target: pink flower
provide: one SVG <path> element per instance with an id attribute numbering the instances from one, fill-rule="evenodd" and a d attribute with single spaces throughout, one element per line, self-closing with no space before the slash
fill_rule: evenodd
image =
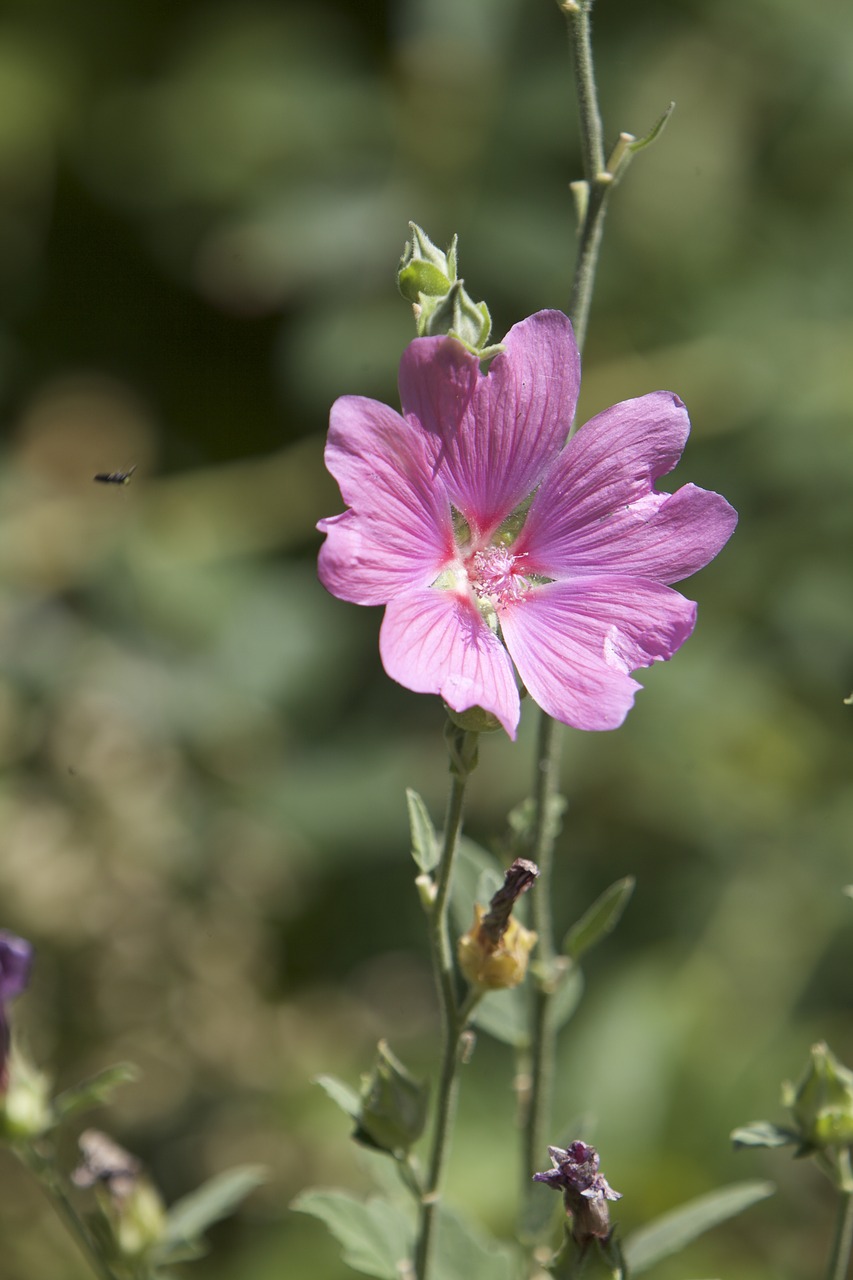
<path id="1" fill-rule="evenodd" d="M 689 432 L 688 412 L 674 393 L 657 392 L 615 405 L 594 417 L 565 443 L 575 413 L 580 377 L 579 356 L 569 319 L 554 311 L 537 313 L 514 327 L 485 375 L 476 357 L 451 338 L 416 338 L 402 356 L 399 382 L 403 415 L 370 398 L 343 396 L 332 407 L 325 461 L 349 509 L 318 524 L 328 536 L 320 552 L 319 576 L 330 593 L 357 604 L 386 606 L 379 649 L 387 674 L 413 691 L 439 694 L 457 713 L 478 706 L 492 713 L 514 737 L 520 711 L 516 672 L 534 700 L 550 715 L 577 728 L 602 731 L 622 724 L 639 686 L 628 673 L 672 656 L 694 629 L 697 607 L 667 585 L 695 573 L 717 554 L 734 530 L 737 514 L 721 496 L 687 484 L 672 494 L 655 492 L 653 482 L 676 466 Z"/>

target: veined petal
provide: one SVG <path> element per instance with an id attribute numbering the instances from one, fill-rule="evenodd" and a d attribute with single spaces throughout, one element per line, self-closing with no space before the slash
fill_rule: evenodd
<path id="1" fill-rule="evenodd" d="M 390 599 L 380 633 L 380 653 L 387 675 L 417 693 L 438 693 L 452 709 L 459 712 L 478 706 L 495 715 L 511 737 L 515 737 L 519 716 L 519 696 L 509 655 L 485 622 L 473 602 L 451 591 L 430 589 Z"/>
<path id="2" fill-rule="evenodd" d="M 693 632 L 697 606 L 667 586 L 630 577 L 604 575 L 548 584 L 534 589 L 520 604 L 501 613 L 501 625 L 506 644 L 524 684 L 535 701 L 550 715 L 581 730 L 615 729 L 622 723 L 640 686 L 628 673 L 658 660 L 667 660 Z"/>
<path id="3" fill-rule="evenodd" d="M 655 479 L 671 471 L 680 457 L 689 432 L 689 418 L 681 399 L 669 392 L 657 392 L 617 404 L 592 418 L 575 434 L 542 483 L 532 504 L 519 543 L 539 568 L 540 556 L 568 554 L 576 533 L 590 525 L 612 519 L 621 510 L 651 494 Z"/>
<path id="4" fill-rule="evenodd" d="M 539 312 L 513 327 L 504 339 L 505 351 L 494 359 L 487 374 L 480 373 L 478 360 L 452 339 L 422 339 L 409 344 L 400 367 L 400 396 L 406 418 L 435 438 L 437 459 L 451 499 L 479 534 L 489 534 L 534 490 L 562 447 L 574 416 L 580 380 L 580 361 L 570 321 L 560 311 Z"/>
<path id="5" fill-rule="evenodd" d="M 349 511 L 319 522 L 318 526 L 328 537 L 320 552 L 320 581 L 334 594 L 361 604 L 384 603 L 395 590 L 430 584 L 454 552 L 451 505 L 443 484 L 433 473 L 426 438 L 389 407 L 364 397 L 341 397 L 332 408 L 325 464 L 338 482 Z"/>
<path id="6" fill-rule="evenodd" d="M 318 555 L 318 576 L 324 587 L 338 598 L 362 605 L 383 605 L 397 592 L 431 585 L 443 566 L 433 559 L 426 559 L 408 545 L 394 546 L 382 539 L 384 527 L 369 516 L 363 516 L 349 510 L 318 522 L 318 528 L 327 535 Z"/>
<path id="7" fill-rule="evenodd" d="M 544 527 L 541 522 L 532 530 L 524 529 L 515 550 L 526 553 L 538 572 L 553 577 L 583 572 L 631 575 L 665 583 L 679 582 L 707 565 L 728 541 L 737 523 L 737 513 L 721 495 L 687 484 L 673 494 L 651 493 L 607 515 L 570 531 Z"/>

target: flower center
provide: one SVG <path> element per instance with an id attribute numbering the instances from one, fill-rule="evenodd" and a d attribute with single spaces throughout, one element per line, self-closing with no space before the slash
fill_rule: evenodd
<path id="1" fill-rule="evenodd" d="M 506 546 L 491 546 L 474 553 L 467 561 L 467 570 L 469 582 L 476 597 L 489 603 L 496 609 L 521 600 L 527 592 L 531 583 L 519 572 L 518 561 L 523 557 L 515 556 Z"/>

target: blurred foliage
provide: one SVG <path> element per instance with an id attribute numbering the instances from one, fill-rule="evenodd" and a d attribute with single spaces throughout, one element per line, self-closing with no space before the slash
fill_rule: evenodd
<path id="1" fill-rule="evenodd" d="M 240 1221 L 218 1227 L 198 1280 L 337 1279 L 344 1269 L 318 1225 L 284 1208 L 306 1184 L 367 1185 L 338 1114 L 310 1078 L 322 1070 L 356 1082 L 382 1034 L 421 1073 L 435 1061 L 435 1012 L 408 851 L 404 786 L 416 785 L 439 820 L 445 779 L 439 706 L 386 683 L 375 650 L 378 615 L 327 599 L 314 578 L 315 520 L 341 505 L 320 461 L 327 406 L 342 391 L 393 398 L 397 361 L 412 324 L 392 281 L 410 217 L 441 243 L 458 231 L 465 276 L 493 310 L 496 336 L 529 311 L 566 304 L 574 247 L 569 182 L 581 173 L 562 20 L 551 0 L 403 0 L 309 3 L 9 0 L 0 19 L 0 396 L 5 429 L 0 486 L 0 919 L 39 946 L 35 983 L 15 1018 L 39 1060 L 57 1062 L 61 1085 L 127 1057 L 144 1073 L 97 1122 L 146 1159 L 169 1200 L 234 1162 L 264 1162 L 274 1175 Z M 727 552 L 687 590 L 701 602 L 698 633 L 669 666 L 653 670 L 624 730 L 603 736 L 567 733 L 564 768 L 570 804 L 561 849 L 557 929 L 566 929 L 615 878 L 636 874 L 637 890 L 620 928 L 587 965 L 587 993 L 566 1039 L 556 1143 L 570 1118 L 588 1114 L 628 1228 L 724 1181 L 773 1176 L 779 1195 L 654 1272 L 663 1280 L 698 1274 L 749 1280 L 809 1276 L 825 1248 L 831 1211 L 819 1176 L 781 1153 L 731 1154 L 729 1129 L 775 1110 L 779 1080 L 795 1074 L 815 1038 L 853 1062 L 850 872 L 853 603 L 850 581 L 853 375 L 849 294 L 853 24 L 848 5 L 732 0 L 602 1 L 595 31 L 607 133 L 645 131 L 672 97 L 678 107 L 661 142 L 638 158 L 613 202 L 587 352 L 582 415 L 663 385 L 683 395 L 695 426 L 680 477 L 725 492 L 742 514 Z M 448 1193 L 500 1233 L 516 1198 L 508 1050 L 482 1037 L 465 1085 Z M 0 1158 L 3 1280 L 78 1280 L 86 1273 L 36 1193 Z M 528 792 L 532 715 L 519 743 L 485 742 L 468 816 L 471 834 L 487 843 L 503 836 L 506 809 Z M 93 486 L 92 474 L 138 465 L 127 488 Z"/>

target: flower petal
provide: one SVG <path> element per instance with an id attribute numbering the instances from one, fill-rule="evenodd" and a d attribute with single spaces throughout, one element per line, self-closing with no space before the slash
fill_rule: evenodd
<path id="1" fill-rule="evenodd" d="M 519 717 L 519 696 L 509 655 L 485 622 L 473 602 L 451 591 L 427 590 L 392 599 L 387 607 L 380 635 L 380 652 L 387 675 L 415 692 L 439 694 L 452 709 L 459 712 L 478 706 L 497 717 L 510 736 L 514 738 Z"/>
<path id="2" fill-rule="evenodd" d="M 480 373 L 478 360 L 452 339 L 422 339 L 409 344 L 401 362 L 399 387 L 404 413 L 409 421 L 434 436 L 438 445 L 436 455 L 451 498 L 478 535 L 489 535 L 535 488 L 563 445 L 574 417 L 580 378 L 579 356 L 570 321 L 560 312 L 548 311 L 535 314 L 512 328 L 504 340 L 505 351 L 493 360 L 487 375 Z"/>
<path id="3" fill-rule="evenodd" d="M 695 624 L 696 605 L 667 586 L 634 578 L 605 575 L 552 583 L 532 590 L 521 603 L 501 613 L 501 626 L 507 646 L 530 696 L 550 715 L 581 730 L 615 729 L 622 723 L 640 686 L 627 673 L 658 660 L 667 660 L 690 635 Z"/>
<path id="4" fill-rule="evenodd" d="M 531 546 L 524 529 L 516 550 L 526 551 L 537 571 L 549 577 L 582 572 L 625 574 L 667 583 L 678 582 L 706 566 L 719 552 L 729 539 L 737 523 L 737 513 L 721 495 L 689 484 L 673 493 L 651 493 L 571 532 L 563 531 L 561 537 L 554 528 L 552 537 L 540 523 L 539 546 Z"/>
<path id="5" fill-rule="evenodd" d="M 363 604 L 383 603 L 399 589 L 430 585 L 454 553 L 451 505 L 443 484 L 434 476 L 426 438 L 389 407 L 364 397 L 342 397 L 333 404 L 325 461 L 351 510 L 319 522 L 318 526 L 328 537 L 320 552 L 319 575 L 326 588 L 339 597 Z"/>
<path id="6" fill-rule="evenodd" d="M 689 420 L 683 403 L 671 392 L 657 392 L 612 406 L 586 423 L 571 440 L 539 488 L 517 544 L 517 551 L 527 553 L 536 569 L 547 573 L 546 563 L 554 567 L 571 563 L 572 550 L 579 532 L 598 523 L 606 524 L 630 506 L 649 496 L 656 478 L 671 471 L 680 457 L 689 432 Z"/>

